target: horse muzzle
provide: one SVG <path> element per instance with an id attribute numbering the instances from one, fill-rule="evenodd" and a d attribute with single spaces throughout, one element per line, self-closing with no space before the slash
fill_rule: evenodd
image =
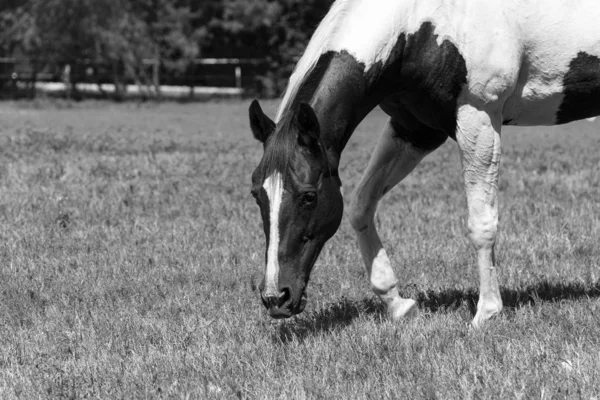
<path id="1" fill-rule="evenodd" d="M 301 293 L 300 298 L 296 301 L 293 299 L 289 289 L 285 288 L 279 293 L 261 293 L 261 300 L 268 311 L 270 316 L 275 319 L 284 319 L 300 313 L 304 310 L 307 302 L 307 297 L 304 291 Z"/>

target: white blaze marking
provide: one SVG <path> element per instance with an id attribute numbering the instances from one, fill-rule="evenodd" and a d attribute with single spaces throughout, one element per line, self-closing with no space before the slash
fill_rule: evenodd
<path id="1" fill-rule="evenodd" d="M 279 267 L 278 259 L 279 237 L 279 215 L 283 192 L 283 183 L 281 173 L 275 172 L 265 180 L 263 186 L 269 200 L 269 242 L 267 245 L 267 263 L 265 277 L 265 293 L 279 295 L 278 283 Z"/>

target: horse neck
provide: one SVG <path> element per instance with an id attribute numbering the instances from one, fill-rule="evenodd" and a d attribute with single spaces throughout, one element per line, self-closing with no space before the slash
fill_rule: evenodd
<path id="1" fill-rule="evenodd" d="M 379 99 L 372 95 L 364 73 L 364 65 L 360 64 L 346 51 L 340 52 L 327 52 L 321 56 L 314 69 L 304 81 L 294 101 L 296 104 L 302 101 L 308 102 L 314 109 L 319 121 L 321 130 L 321 136 L 328 149 L 339 156 L 347 143 L 355 128 L 378 103 Z"/>

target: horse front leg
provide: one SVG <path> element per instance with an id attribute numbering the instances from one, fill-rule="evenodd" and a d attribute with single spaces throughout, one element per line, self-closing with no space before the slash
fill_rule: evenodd
<path id="1" fill-rule="evenodd" d="M 395 320 L 413 316 L 417 314 L 416 301 L 403 298 L 399 295 L 397 284 L 398 282 L 389 259 L 378 235 L 374 219 L 378 202 L 390 189 L 408 175 L 429 151 L 422 150 L 399 138 L 394 126 L 390 120 L 384 129 L 365 171 L 353 194 L 350 209 L 351 224 L 355 230 L 361 252 L 370 281 L 373 292 L 378 295 L 383 302 L 390 317 Z"/>
<path id="2" fill-rule="evenodd" d="M 480 289 L 476 315 L 471 323 L 473 327 L 480 327 L 486 320 L 499 313 L 503 307 L 498 284 L 498 274 L 494 252 L 498 223 L 498 205 L 497 201 L 498 183 L 498 175 L 501 150 L 500 142 L 501 112 L 482 111 L 470 106 L 464 106 L 459 109 L 458 119 L 457 140 L 460 150 L 468 210 L 468 229 L 470 239 L 476 251 L 480 282 Z"/>

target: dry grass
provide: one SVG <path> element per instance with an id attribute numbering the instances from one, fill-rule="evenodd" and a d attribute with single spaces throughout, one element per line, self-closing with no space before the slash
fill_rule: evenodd
<path id="1" fill-rule="evenodd" d="M 13 103 L 0 104 L 0 386 L 1 398 L 93 397 L 294 398 L 591 398 L 600 396 L 600 301 L 598 233 L 600 229 L 599 124 L 586 122 L 557 128 L 505 130 L 503 137 L 503 166 L 501 174 L 501 229 L 498 252 L 506 311 L 481 331 L 468 331 L 477 288 L 473 254 L 465 234 L 466 213 L 456 144 L 450 140 L 383 200 L 378 219 L 380 230 L 401 281 L 401 292 L 419 300 L 422 315 L 412 323 L 393 324 L 383 318 L 380 305 L 370 292 L 355 241 L 347 220 L 321 255 L 309 287 L 309 305 L 303 315 L 280 323 L 268 319 L 256 295 L 256 283 L 261 279 L 264 241 L 257 208 L 249 195 L 250 174 L 262 154 L 247 128 L 247 103 L 208 103 L 191 105 L 121 106 L 90 102 L 82 105 Z M 341 162 L 345 193 L 351 194 L 385 119 L 376 112 L 363 123 L 350 142 Z M 265 107 L 274 114 L 274 102 Z"/>

